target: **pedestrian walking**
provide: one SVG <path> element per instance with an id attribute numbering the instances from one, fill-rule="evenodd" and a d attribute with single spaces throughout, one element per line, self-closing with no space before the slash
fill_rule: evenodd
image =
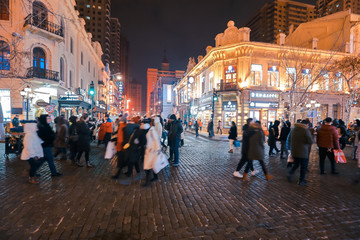
<path id="1" fill-rule="evenodd" d="M 229 153 L 233 153 L 233 150 L 234 142 L 237 138 L 237 129 L 236 125 L 234 121 L 231 122 L 231 127 L 229 131 L 229 136 L 228 136 L 230 148 L 231 149 L 227 152 Z"/>
<path id="2" fill-rule="evenodd" d="M 79 137 L 78 144 L 78 153 L 76 159 L 76 165 L 80 167 L 84 166 L 80 163 L 80 161 L 81 157 L 84 152 L 85 158 L 86 166 L 90 168 L 95 166 L 90 162 L 89 156 L 90 152 L 90 140 L 91 142 L 90 135 L 90 130 L 88 125 L 89 117 L 86 113 L 80 119 L 80 120 L 77 124 L 76 130 Z"/>
<path id="3" fill-rule="evenodd" d="M 319 164 L 320 168 L 320 173 L 321 175 L 325 174 L 325 161 L 326 157 L 328 157 L 330 161 L 331 167 L 331 173 L 334 174 L 340 174 L 336 170 L 335 158 L 333 150 L 336 149 L 340 149 L 338 136 L 338 132 L 336 128 L 336 127 L 331 125 L 332 119 L 329 117 L 324 120 L 324 125 L 323 125 L 318 129 L 317 136 L 317 144 L 319 148 L 319 156 L 320 160 Z"/>
<path id="4" fill-rule="evenodd" d="M 122 118 L 120 121 L 117 134 L 117 142 L 116 146 L 117 156 L 117 169 L 118 169 L 115 175 L 112 176 L 113 179 L 115 179 L 119 178 L 123 168 L 127 166 L 127 164 L 125 161 L 125 149 L 122 147 L 127 143 L 125 142 L 124 141 L 124 129 L 127 125 L 127 121 L 126 118 Z"/>
<path id="5" fill-rule="evenodd" d="M 103 121 L 104 120 L 101 120 L 98 127 L 99 131 L 98 129 L 98 141 L 97 146 L 98 146 L 103 143 L 106 131 L 105 130 L 105 125 Z"/>
<path id="6" fill-rule="evenodd" d="M 200 118 L 198 121 L 198 123 L 200 131 L 201 132 L 202 131 L 203 123 Z"/>
<path id="7" fill-rule="evenodd" d="M 313 142 L 313 138 L 309 129 L 308 121 L 304 120 L 300 123 L 295 123 L 294 127 L 291 131 L 288 138 L 288 146 L 290 146 L 291 153 L 292 159 L 293 157 L 294 162 L 290 171 L 287 178 L 289 182 L 293 182 L 294 174 L 298 167 L 300 166 L 300 174 L 298 184 L 302 186 L 307 186 L 306 175 L 307 169 L 309 161 L 309 157 L 311 149 L 311 146 Z"/>
<path id="8" fill-rule="evenodd" d="M 337 127 L 339 138 L 340 149 L 344 149 L 346 146 L 347 141 L 348 137 L 346 128 L 345 123 L 343 120 L 339 119 L 339 125 Z"/>
<path id="9" fill-rule="evenodd" d="M 179 147 L 181 134 L 183 130 L 182 126 L 179 121 L 176 120 L 176 117 L 173 113 L 170 117 L 168 127 L 168 145 L 170 148 L 170 155 L 169 162 L 172 162 L 175 167 L 179 165 Z"/>
<path id="10" fill-rule="evenodd" d="M 357 150 L 360 144 L 360 121 L 358 118 L 355 122 L 355 124 L 353 133 L 354 137 L 352 138 L 354 138 L 353 143 L 353 160 L 354 160 L 358 161 L 357 154 L 356 155 L 357 151 Z"/>
<path id="11" fill-rule="evenodd" d="M 38 135 L 43 142 L 42 144 L 44 156 L 44 160 L 48 163 L 52 177 L 60 176 L 64 175 L 63 174 L 57 171 L 54 162 L 54 158 L 52 150 L 53 146 L 54 146 L 55 134 L 51 127 L 50 126 L 50 122 L 51 124 L 52 120 L 50 116 L 46 114 L 44 114 L 39 116 L 38 123 Z"/>
<path id="12" fill-rule="evenodd" d="M 42 141 L 37 134 L 38 129 L 35 121 L 33 122 L 28 122 L 24 124 L 24 131 L 25 135 L 23 141 L 23 149 L 21 155 L 21 160 L 27 160 L 30 166 L 28 183 L 37 184 L 40 182 L 36 179 L 36 172 L 42 164 L 42 162 L 41 158 L 43 158 L 44 157 L 42 145 Z"/>
<path id="13" fill-rule="evenodd" d="M 219 131 L 221 135 L 222 133 L 222 124 L 221 120 L 219 120 L 217 126 L 217 133 L 215 134 L 219 134 Z"/>
<path id="14" fill-rule="evenodd" d="M 54 155 L 55 159 L 60 153 L 61 155 L 61 160 L 67 160 L 67 154 L 68 134 L 68 128 L 66 124 L 66 121 L 64 117 L 60 116 L 57 121 L 57 129 L 58 129 L 55 141 L 55 142 L 56 153 Z"/>
<path id="15" fill-rule="evenodd" d="M 264 151 L 265 136 L 260 123 L 255 122 L 253 122 L 249 124 L 249 128 L 244 135 L 244 141 L 248 142 L 248 147 L 247 154 L 248 162 L 251 163 L 255 160 L 258 160 L 262 168 L 262 169 L 267 181 L 271 181 L 274 177 L 273 176 L 269 174 L 264 162 Z M 249 181 L 248 177 L 248 173 L 250 169 L 253 164 L 248 164 L 245 169 L 243 176 L 243 181 Z"/>
<path id="16" fill-rule="evenodd" d="M 288 151 L 286 147 L 286 142 L 291 129 L 291 125 L 290 121 L 283 121 L 283 124 L 281 130 L 279 139 L 281 142 L 281 146 L 280 159 L 287 159 L 288 155 Z M 285 155 L 285 156 L 283 155 L 284 153 Z"/>
<path id="17" fill-rule="evenodd" d="M 197 138 L 199 135 L 199 126 L 197 122 L 195 122 L 194 126 L 195 130 L 195 134 Z"/>
<path id="18" fill-rule="evenodd" d="M 69 134 L 69 139 L 68 143 L 69 143 L 70 156 L 70 160 L 75 164 L 76 161 L 75 160 L 77 152 L 77 148 L 79 137 L 78 133 L 77 132 L 77 117 L 75 116 L 71 116 L 69 119 L 70 124 L 71 124 L 68 130 L 69 131 L 68 136 Z"/>
<path id="19" fill-rule="evenodd" d="M 281 121 L 275 120 L 273 125 L 270 125 L 269 132 L 268 140 L 269 150 L 269 156 L 274 155 L 273 151 L 275 148 L 276 152 L 280 152 L 281 151 L 277 149 L 276 142 L 278 139 L 279 135 L 279 131 L 278 127 Z"/>
<path id="20" fill-rule="evenodd" d="M 105 132 L 104 141 L 103 139 L 105 146 L 106 149 L 108 143 L 111 139 L 111 138 L 113 131 L 113 125 L 112 121 L 109 116 L 110 115 L 106 115 L 105 118 L 104 128 Z"/>

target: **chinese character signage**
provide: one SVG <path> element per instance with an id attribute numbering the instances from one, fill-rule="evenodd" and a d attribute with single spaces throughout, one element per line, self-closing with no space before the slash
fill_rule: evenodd
<path id="1" fill-rule="evenodd" d="M 275 100 L 279 98 L 279 93 L 277 92 L 264 92 L 258 91 L 260 92 L 254 92 L 254 91 L 250 93 L 250 97 L 252 98 L 265 99 L 271 99 Z"/>
<path id="2" fill-rule="evenodd" d="M 236 111 L 237 109 L 237 102 L 235 101 L 225 101 L 223 104 L 223 110 L 226 111 Z"/>

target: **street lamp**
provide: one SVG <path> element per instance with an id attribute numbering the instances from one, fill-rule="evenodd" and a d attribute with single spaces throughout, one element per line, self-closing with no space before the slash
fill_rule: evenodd
<path id="1" fill-rule="evenodd" d="M 89 89 L 89 94 L 91 98 L 91 118 L 93 118 L 93 106 L 94 96 L 96 92 L 95 93 L 95 88 L 94 83 L 95 82 L 91 81 Z"/>
<path id="2" fill-rule="evenodd" d="M 35 94 L 33 93 L 31 88 L 28 86 L 27 86 L 22 90 L 20 91 L 20 95 L 22 96 L 25 101 L 26 99 L 26 120 L 30 119 L 29 118 L 29 101 L 34 98 Z"/>

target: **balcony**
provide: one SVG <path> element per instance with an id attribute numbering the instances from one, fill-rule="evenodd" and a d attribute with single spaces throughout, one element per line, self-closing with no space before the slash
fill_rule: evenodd
<path id="1" fill-rule="evenodd" d="M 59 41 L 63 41 L 64 39 L 64 30 L 63 26 L 61 26 L 47 20 L 43 20 L 39 18 L 35 17 L 31 14 L 25 18 L 24 28 L 25 30 L 29 30 L 30 32 L 35 33 L 47 38 L 53 39 Z"/>
<path id="2" fill-rule="evenodd" d="M 45 69 L 31 67 L 26 70 L 28 70 L 27 73 L 26 77 L 29 78 L 35 78 L 49 80 L 53 82 L 59 82 L 59 72 L 54 71 Z"/>
<path id="3" fill-rule="evenodd" d="M 235 82 L 230 82 L 228 83 L 218 83 L 217 86 L 216 90 L 219 91 L 235 91 L 239 90 L 238 84 Z"/>
<path id="4" fill-rule="evenodd" d="M 105 85 L 104 81 L 100 80 L 98 80 L 98 85 L 103 85 L 104 86 Z"/>

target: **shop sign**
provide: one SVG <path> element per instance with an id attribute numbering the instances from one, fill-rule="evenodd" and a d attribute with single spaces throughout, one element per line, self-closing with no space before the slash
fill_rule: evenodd
<path id="1" fill-rule="evenodd" d="M 228 66 L 225 73 L 227 74 L 231 73 L 235 73 L 236 71 L 236 67 L 231 65 L 229 66 Z"/>
<path id="2" fill-rule="evenodd" d="M 279 97 L 279 93 L 277 92 L 257 92 L 253 91 L 250 93 L 250 97 L 252 98 L 265 99 L 278 99 Z"/>
<path id="3" fill-rule="evenodd" d="M 209 103 L 208 105 L 202 106 L 201 105 L 198 109 L 199 113 L 201 111 L 212 110 L 211 106 Z"/>
<path id="4" fill-rule="evenodd" d="M 237 109 L 237 102 L 235 101 L 226 101 L 228 102 L 224 102 L 223 105 L 223 110 L 226 111 L 236 111 Z"/>
<path id="5" fill-rule="evenodd" d="M 68 95 L 61 97 L 60 101 L 61 100 L 72 101 L 82 101 L 82 97 L 77 95 Z"/>
<path id="6" fill-rule="evenodd" d="M 249 104 L 250 108 L 277 108 L 279 107 L 279 103 L 277 102 L 250 102 Z"/>
<path id="7" fill-rule="evenodd" d="M 200 99 L 200 104 L 202 105 L 207 103 L 212 102 L 212 96 L 206 96 L 208 97 L 204 97 Z"/>
<path id="8" fill-rule="evenodd" d="M 40 107 L 44 107 L 49 106 L 47 105 L 49 104 L 44 101 L 39 101 L 35 104 Z"/>
<path id="9" fill-rule="evenodd" d="M 81 88 L 77 88 L 77 92 L 79 95 L 86 96 L 86 91 L 85 90 Z"/>
<path id="10" fill-rule="evenodd" d="M 198 107 L 196 106 L 192 106 L 190 110 L 191 114 L 193 115 L 197 115 L 198 111 Z"/>

